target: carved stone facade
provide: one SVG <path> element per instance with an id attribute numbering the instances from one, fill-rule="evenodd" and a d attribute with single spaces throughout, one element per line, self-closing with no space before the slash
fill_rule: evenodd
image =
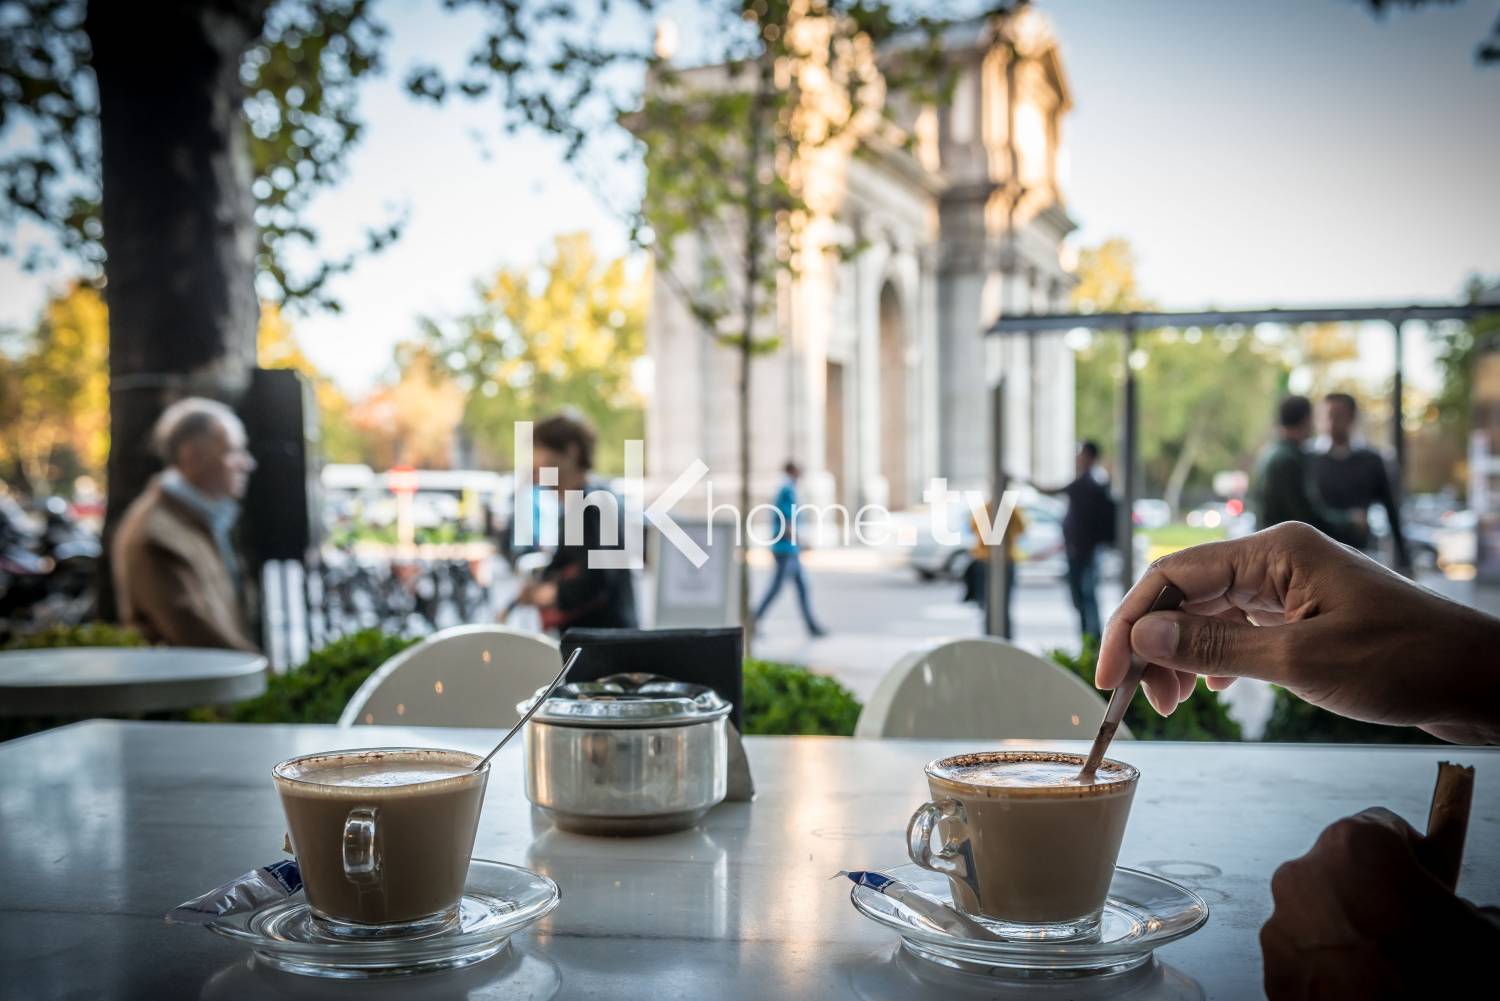
<path id="1" fill-rule="evenodd" d="M 918 504 L 931 477 L 947 477 L 951 489 L 982 488 L 990 474 L 991 388 L 1004 372 L 1008 395 L 1007 452 L 1011 471 L 1050 483 L 1071 478 L 1073 447 L 1073 361 L 1061 335 L 1003 342 L 982 332 L 1003 312 L 1048 312 L 1063 308 L 1074 280 L 1062 262 L 1062 241 L 1074 227 L 1064 208 L 1059 179 L 1062 123 L 1071 103 L 1053 35 L 1040 13 L 1028 7 L 1004 19 L 978 20 L 949 30 L 943 42 L 958 75 L 949 105 L 894 118 L 914 143 L 894 141 L 888 130 L 867 138 L 864 156 L 820 150 L 813 183 L 826 193 L 827 213 L 809 224 L 808 239 L 866 248 L 845 261 L 809 254 L 796 278 L 784 280 L 777 321 L 782 346 L 752 363 L 753 487 L 757 497 L 768 497 L 789 457 L 805 469 L 804 498 L 813 503 L 884 504 L 899 510 Z M 739 355 L 708 337 L 660 277 L 647 329 L 655 382 L 647 417 L 647 475 L 658 488 L 698 458 L 711 470 L 715 501 L 733 501 L 738 481 L 736 402 Z M 695 248 L 678 241 L 677 273 L 692 275 Z"/>

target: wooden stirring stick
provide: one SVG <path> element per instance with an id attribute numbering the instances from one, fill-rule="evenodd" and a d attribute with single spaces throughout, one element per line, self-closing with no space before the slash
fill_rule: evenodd
<path id="1" fill-rule="evenodd" d="M 1122 721 L 1127 708 L 1139 687 L 1143 675 L 1149 664 L 1132 653 L 1127 675 L 1111 694 L 1104 717 L 1091 749 L 1078 777 L 1080 781 L 1092 776 L 1101 762 Z M 1162 588 L 1148 612 L 1173 611 L 1179 608 L 1185 600 L 1185 594 L 1171 583 Z"/>
<path id="2" fill-rule="evenodd" d="M 1419 852 L 1423 866 L 1451 890 L 1456 889 L 1473 793 L 1474 768 L 1441 761 L 1438 766 L 1438 776 L 1431 803 L 1424 842 Z"/>

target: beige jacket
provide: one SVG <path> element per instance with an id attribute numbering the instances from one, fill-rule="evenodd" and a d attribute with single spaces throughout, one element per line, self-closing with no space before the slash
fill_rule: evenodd
<path id="1" fill-rule="evenodd" d="M 147 639 L 172 645 L 257 650 L 248 633 L 239 597 L 209 530 L 191 510 L 163 491 L 158 479 L 153 479 L 144 492 L 130 505 L 115 534 L 111 550 L 113 579 L 120 622 L 138 628 Z"/>

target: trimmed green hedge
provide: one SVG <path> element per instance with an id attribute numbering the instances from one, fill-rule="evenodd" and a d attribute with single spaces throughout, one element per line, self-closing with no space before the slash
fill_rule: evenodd
<path id="1" fill-rule="evenodd" d="M 151 716 L 204 722 L 335 723 L 351 696 L 373 671 L 417 640 L 369 629 L 336 640 L 313 653 L 299 668 L 269 678 L 265 694 L 231 707 L 209 707 Z M 862 704 L 838 682 L 798 666 L 748 659 L 744 663 L 744 717 L 747 734 L 791 734 L 852 735 Z M 100 622 L 81 626 L 51 629 L 19 638 L 11 647 L 147 646 L 137 631 Z M 0 728 L 0 739 L 54 726 L 67 720 L 35 719 Z"/>
<path id="2" fill-rule="evenodd" d="M 1126 711 L 1125 722 L 1137 739 L 1189 741 L 1240 741 L 1243 737 L 1240 725 L 1228 715 L 1226 707 L 1215 692 L 1210 691 L 1200 677 L 1196 691 L 1169 716 L 1163 718 L 1151 706 L 1142 690 L 1138 691 Z M 1077 656 L 1058 649 L 1049 653 L 1050 659 L 1076 674 L 1092 686 L 1094 681 L 1098 655 L 1097 643 L 1090 636 Z"/>
<path id="3" fill-rule="evenodd" d="M 820 735 L 851 736 L 861 710 L 861 703 L 845 688 L 832 678 L 814 673 L 802 667 L 747 658 L 744 663 L 744 699 L 743 714 L 746 733 L 756 735 Z"/>
<path id="4" fill-rule="evenodd" d="M 1444 742 L 1415 727 L 1385 725 L 1349 719 L 1307 703 L 1286 689 L 1273 685 L 1274 699 L 1273 710 L 1262 739 L 1267 742 L 1363 743 L 1380 744 L 1440 744 Z"/>
<path id="5" fill-rule="evenodd" d="M 232 707 L 206 708 L 180 713 L 151 714 L 150 718 L 277 723 L 335 723 L 348 701 L 372 671 L 417 640 L 370 629 L 336 640 L 311 655 L 305 664 L 287 674 L 270 677 L 265 694 Z M 862 704 L 836 680 L 793 665 L 746 658 L 744 665 L 744 718 L 747 735 L 852 735 Z M 1442 743 L 1417 728 L 1379 725 L 1346 719 L 1306 703 L 1282 688 L 1276 687 L 1274 709 L 1263 738 L 1266 742 L 1391 743 Z M 1199 680 L 1198 690 L 1169 717 L 1160 717 L 1139 692 L 1127 710 L 1125 721 L 1138 739 L 1236 741 L 1243 738 L 1239 724 L 1228 716 L 1224 703 Z M 13 639 L 10 649 L 106 646 L 146 646 L 144 638 L 132 628 L 91 622 L 81 626 L 52 628 Z M 1098 649 L 1091 640 L 1077 656 L 1055 649 L 1049 658 L 1093 685 Z M 0 727 L 0 740 L 61 724 L 66 718 L 7 719 Z"/>
<path id="6" fill-rule="evenodd" d="M 371 629 L 340 638 L 312 654 L 304 665 L 286 674 L 271 677 L 265 694 L 226 710 L 199 710 L 190 715 L 193 719 L 244 722 L 334 723 L 355 691 L 376 668 L 416 641 L 408 638 L 393 636 Z M 747 734 L 806 734 L 851 735 L 862 705 L 838 682 L 796 666 L 751 660 L 744 665 L 744 716 Z"/>
<path id="7" fill-rule="evenodd" d="M 368 676 L 389 659 L 417 641 L 411 638 L 387 634 L 377 629 L 367 629 L 336 640 L 312 653 L 303 665 L 288 673 L 270 677 L 266 692 L 257 698 L 241 703 L 214 717 L 239 722 L 276 723 L 335 723 L 351 697 Z"/>
<path id="8" fill-rule="evenodd" d="M 143 647 L 149 645 L 143 636 L 134 628 L 102 622 L 92 622 L 73 626 L 54 625 L 41 630 L 16 636 L 6 645 L 6 649 L 30 649 L 88 647 Z"/>

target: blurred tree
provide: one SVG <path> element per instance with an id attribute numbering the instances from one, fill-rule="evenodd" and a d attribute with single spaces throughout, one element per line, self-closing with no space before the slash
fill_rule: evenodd
<path id="1" fill-rule="evenodd" d="M 1468 302 L 1496 302 L 1496 311 L 1479 317 L 1470 322 L 1440 324 L 1431 329 L 1430 334 L 1441 384 L 1430 405 L 1429 412 L 1436 422 L 1451 460 L 1444 485 L 1455 485 L 1462 494 L 1467 492 L 1467 450 L 1473 415 L 1473 366 L 1478 353 L 1500 350 L 1500 285 L 1500 280 L 1487 283 L 1477 275 L 1469 280 L 1466 291 Z"/>
<path id="2" fill-rule="evenodd" d="M 1129 312 L 1155 309 L 1158 304 L 1140 294 L 1137 282 L 1134 251 L 1127 239 L 1116 237 L 1105 240 L 1099 246 L 1082 248 L 1079 252 L 1076 273 L 1077 284 L 1071 293 L 1073 305 L 1081 312 Z"/>
<path id="3" fill-rule="evenodd" d="M 27 265 L 48 261 L 47 239 L 22 240 L 25 222 L 41 223 L 42 232 L 79 258 L 89 281 L 101 280 L 105 265 L 101 189 L 102 159 L 112 152 L 101 148 L 101 96 L 130 128 L 146 132 L 128 144 L 133 150 L 164 141 L 180 149 L 211 110 L 220 116 L 229 159 L 212 166 L 229 173 L 219 181 L 242 194 L 246 183 L 254 200 L 255 261 L 271 299 L 328 304 L 327 280 L 351 266 L 358 253 L 320 260 L 317 234 L 302 213 L 317 191 L 342 176 L 345 157 L 362 132 L 356 89 L 366 74 L 378 70 L 385 28 L 372 17 L 370 0 L 176 0 L 154 4 L 148 18 L 135 5 L 78 0 L 4 0 L 0 10 L 0 130 L 7 130 L 0 158 L 0 183 L 7 197 L 0 205 L 0 254 L 18 253 Z M 110 63 L 117 49 L 139 44 L 154 67 Z M 370 228 L 367 249 L 383 246 L 399 229 L 397 219 Z M 155 122 L 172 101 L 188 114 L 178 122 Z M 133 197 L 143 198 L 162 182 L 143 175 Z M 208 84 L 203 92 L 178 95 L 174 82 Z M 295 257 L 309 267 L 294 271 L 287 261 Z M 98 80 L 100 57 L 106 59 L 106 80 Z M 223 108 L 208 107 L 215 93 L 224 99 Z M 118 81 L 108 75 L 115 68 L 127 75 Z M 215 72 L 204 77 L 207 56 Z M 209 208 L 184 202 L 182 210 Z M 188 177 L 179 165 L 177 182 Z"/>
<path id="4" fill-rule="evenodd" d="M 380 469 L 402 464 L 423 468 L 443 469 L 452 466 L 457 434 L 464 414 L 465 396 L 425 340 L 410 340 L 397 345 L 394 358 L 399 375 L 395 383 L 379 388 L 352 406 L 349 422 L 368 442 L 367 453 L 370 463 Z"/>
<path id="5" fill-rule="evenodd" d="M 1253 332 L 1230 328 L 1222 331 L 1203 331 L 1191 340 L 1180 330 L 1155 330 L 1139 340 L 1146 360 L 1139 374 L 1142 411 L 1142 467 L 1148 489 L 1159 488 L 1175 514 L 1181 512 L 1184 492 L 1194 485 L 1207 494 L 1214 471 L 1247 467 L 1270 431 L 1273 407 L 1290 368 L 1277 345 L 1260 340 Z"/>
<path id="6" fill-rule="evenodd" d="M 338 176 L 344 156 L 359 132 L 354 93 L 359 79 L 376 66 L 382 29 L 369 15 L 369 0 L 171 0 L 143 5 L 102 0 L 10 0 L 0 5 L 0 126 L 6 142 L 0 153 L 0 252 L 16 252 L 15 238 L 35 222 L 83 263 L 90 280 L 109 280 L 110 427 L 116 447 L 109 456 L 107 532 L 157 466 L 146 447 L 150 427 L 168 401 L 191 392 L 236 402 L 247 387 L 255 356 L 258 272 L 270 295 L 325 301 L 324 285 L 346 262 L 323 263 L 295 276 L 284 261 L 317 243 L 301 212 L 311 192 Z M 46 255 L 43 240 L 20 251 L 24 263 L 35 264 Z M 113 609 L 107 570 L 101 577 L 101 606 L 106 616 Z M 369 244 L 376 248 L 394 235 L 387 225 L 371 231 Z"/>
<path id="7" fill-rule="evenodd" d="M 108 398 L 108 313 L 97 290 L 76 282 L 48 302 L 36 327 L 22 335 L 10 334 L 6 339 L 15 342 L 0 351 L 0 468 L 11 466 L 31 491 L 40 495 L 53 493 L 79 474 L 100 477 L 109 451 Z"/>
<path id="8" fill-rule="evenodd" d="M 1149 494 L 1160 493 L 1179 514 L 1185 493 L 1194 486 L 1207 493 L 1212 472 L 1247 466 L 1269 430 L 1273 404 L 1290 368 L 1279 343 L 1237 328 L 1216 331 L 1192 329 L 1183 331 L 1168 329 L 1145 331 L 1137 335 L 1137 374 L 1141 407 L 1139 443 L 1144 490 Z M 1094 438 L 1108 448 L 1118 426 L 1117 391 L 1124 364 L 1122 338 L 1108 331 L 1096 333 L 1075 355 L 1076 417 L 1078 438 Z M 1082 312 L 1147 311 L 1156 307 L 1138 291 L 1133 253 L 1126 240 L 1116 238 L 1080 252 L 1073 303 Z"/>
<path id="9" fill-rule="evenodd" d="M 499 95 L 508 128 L 531 127 L 559 138 L 570 162 L 621 124 L 634 136 L 647 174 L 643 204 L 627 212 L 634 241 L 651 252 L 657 272 L 707 334 L 739 353 L 738 404 L 740 509 L 744 518 L 751 509 L 751 358 L 776 349 L 775 311 L 782 282 L 817 255 L 843 255 L 858 249 L 829 239 L 814 223 L 831 215 L 837 195 L 809 191 L 806 182 L 824 152 L 852 153 L 871 134 L 906 143 L 912 138 L 884 117 L 897 106 L 886 100 L 887 91 L 904 93 L 913 107 L 951 87 L 951 71 L 943 57 L 939 22 L 928 18 L 898 19 L 894 5 L 874 0 L 724 0 L 704 7 L 709 24 L 698 40 L 695 60 L 708 65 L 684 71 L 671 65 L 674 29 L 664 24 L 653 46 L 621 29 L 616 4 L 567 1 L 527 4 L 506 0 L 452 0 L 452 6 L 480 7 L 490 20 L 462 75 L 451 79 L 434 67 L 419 68 L 408 81 L 412 93 L 440 101 L 453 92 L 472 99 Z M 740 563 L 740 620 L 749 622 L 748 564 Z M 904 39 L 877 68 L 875 46 L 905 29 Z M 634 0 L 630 5 L 643 21 L 657 10 L 655 0 Z"/>
<path id="10" fill-rule="evenodd" d="M 334 463 L 361 463 L 367 460 L 368 444 L 364 434 L 350 421 L 350 402 L 343 392 L 303 352 L 284 313 L 275 303 L 262 302 L 257 337 L 257 362 L 260 367 L 294 369 L 307 377 L 313 386 L 318 409 L 322 461 Z"/>
<path id="11" fill-rule="evenodd" d="M 649 277 L 633 273 L 626 258 L 601 262 L 586 232 L 556 237 L 552 255 L 539 268 L 503 269 L 477 289 L 481 306 L 447 330 L 429 321 L 426 338 L 432 351 L 467 394 L 462 424 L 481 454 L 481 463 L 507 469 L 513 462 L 513 423 L 539 419 L 566 407 L 574 407 L 591 420 L 600 435 L 595 457 L 602 473 L 622 472 L 623 441 L 644 436 L 643 401 L 633 379 L 635 365 L 643 355 Z"/>
<path id="12" fill-rule="evenodd" d="M 1118 392 L 1126 362 L 1123 337 L 1109 330 L 1089 333 L 1086 344 L 1075 352 L 1075 423 L 1078 440 L 1096 440 L 1105 451 L 1105 464 L 1114 467 L 1121 405 Z M 1070 294 L 1073 307 L 1081 313 L 1126 312 L 1156 308 L 1154 303 L 1140 295 L 1137 285 L 1134 255 L 1128 241 L 1117 237 L 1080 249 L 1075 274 L 1078 283 Z M 1149 414 L 1143 417 L 1143 433 L 1149 428 Z M 1149 398 L 1144 398 L 1143 413 L 1150 408 Z"/>

